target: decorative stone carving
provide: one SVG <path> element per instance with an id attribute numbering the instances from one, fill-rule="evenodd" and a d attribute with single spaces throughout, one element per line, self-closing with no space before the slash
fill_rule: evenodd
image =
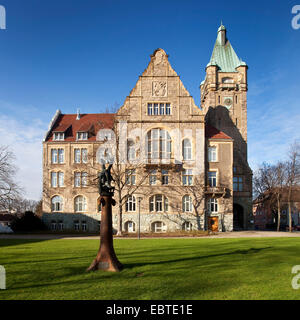
<path id="1" fill-rule="evenodd" d="M 164 61 L 165 53 L 164 51 L 160 49 L 160 50 L 157 51 L 155 55 L 154 64 L 157 65 L 162 64 Z"/>
<path id="2" fill-rule="evenodd" d="M 232 105 L 233 101 L 232 97 L 224 97 L 224 104 L 226 108 L 230 109 Z"/>
<path id="3" fill-rule="evenodd" d="M 166 97 L 167 95 L 167 83 L 164 81 L 154 81 L 152 84 L 152 95 L 156 97 Z"/>

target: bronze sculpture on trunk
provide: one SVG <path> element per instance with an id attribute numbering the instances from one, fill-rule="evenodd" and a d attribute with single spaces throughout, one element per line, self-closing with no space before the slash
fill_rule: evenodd
<path id="1" fill-rule="evenodd" d="M 119 261 L 115 253 L 113 245 L 112 213 L 112 208 L 116 203 L 114 199 L 112 198 L 114 194 L 114 187 L 110 185 L 113 180 L 111 173 L 112 164 L 110 164 L 106 170 L 105 165 L 106 164 L 102 164 L 102 170 L 98 177 L 99 181 L 99 185 L 100 203 L 102 207 L 101 214 L 100 241 L 100 247 L 97 255 L 95 259 L 87 270 L 88 271 L 102 270 L 118 272 L 122 270 L 123 266 Z"/>

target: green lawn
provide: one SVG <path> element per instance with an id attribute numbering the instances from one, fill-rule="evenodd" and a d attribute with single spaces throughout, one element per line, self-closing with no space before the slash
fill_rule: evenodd
<path id="1" fill-rule="evenodd" d="M 99 240 L 0 240 L 0 264 L 6 268 L 7 276 L 7 290 L 0 290 L 0 300 L 7 299 L 300 299 L 300 290 L 291 289 L 292 275 L 291 270 L 294 265 L 300 264 L 300 238 L 268 238 L 212 239 L 140 239 L 114 240 L 116 254 L 126 268 L 120 273 L 112 273 L 100 271 L 89 273 L 85 272 L 97 253 Z"/>

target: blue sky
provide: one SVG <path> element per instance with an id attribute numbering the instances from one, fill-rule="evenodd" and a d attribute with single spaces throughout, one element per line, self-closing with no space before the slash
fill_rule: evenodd
<path id="1" fill-rule="evenodd" d="M 248 142 L 249 162 L 253 169 L 263 161 L 272 162 L 285 158 L 288 145 L 300 136 L 300 115 L 299 111 L 300 99 L 300 29 L 294 30 L 291 25 L 292 7 L 300 2 L 283 0 L 239 1 L 173 1 L 67 0 L 0 0 L 0 5 L 6 6 L 7 30 L 0 30 L 0 143 L 11 145 L 17 157 L 18 172 L 17 178 L 24 187 L 29 198 L 39 199 L 41 195 L 41 142 L 50 120 L 59 107 L 63 113 L 75 113 L 78 106 L 82 113 L 105 112 L 106 108 L 116 104 L 121 105 L 149 61 L 149 55 L 157 48 L 161 47 L 170 55 L 168 59 L 199 106 L 200 102 L 199 84 L 205 77 L 205 67 L 210 58 L 220 21 L 226 26 L 228 37 L 236 52 L 249 66 L 248 79 L 249 84 L 248 99 Z"/>

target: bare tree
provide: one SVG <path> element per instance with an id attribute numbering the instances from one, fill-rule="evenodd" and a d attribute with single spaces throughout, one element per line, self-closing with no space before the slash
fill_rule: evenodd
<path id="1" fill-rule="evenodd" d="M 289 150 L 288 157 L 289 158 L 286 163 L 286 169 L 287 179 L 286 183 L 288 190 L 288 203 L 289 225 L 289 232 L 292 232 L 292 225 L 291 204 L 291 199 L 292 191 L 295 186 L 295 185 L 299 184 L 300 174 L 300 145 L 296 142 L 291 145 Z"/>
<path id="2" fill-rule="evenodd" d="M 271 165 L 264 162 L 258 169 L 254 174 L 253 183 L 253 187 L 254 193 L 258 199 L 261 199 L 261 201 L 268 201 L 271 209 L 276 208 L 277 210 L 277 232 L 280 228 L 281 204 L 281 200 L 286 179 L 286 166 L 283 162 L 279 162 L 275 165 Z"/>
<path id="3" fill-rule="evenodd" d="M 129 153 L 128 146 L 129 140 L 123 137 L 121 139 L 121 131 L 119 123 L 115 118 L 112 127 L 108 128 L 106 123 L 100 122 L 97 125 L 99 130 L 103 129 L 103 136 L 101 139 L 97 138 L 99 143 L 95 144 L 95 149 L 88 162 L 89 170 L 89 186 L 98 187 L 97 176 L 101 168 L 102 163 L 114 163 L 111 172 L 114 182 L 116 203 L 118 208 L 118 228 L 117 235 L 123 235 L 122 224 L 123 211 L 129 196 L 130 197 L 136 193 L 139 188 L 144 184 L 149 174 L 149 170 L 146 168 L 144 159 L 141 158 L 140 145 L 140 141 L 132 141 L 133 145 L 132 147 L 133 152 Z M 110 138 L 108 133 L 106 137 L 105 130 L 109 129 L 113 132 L 113 136 Z"/>
<path id="4" fill-rule="evenodd" d="M 274 191 L 275 195 L 276 195 L 277 205 L 277 231 L 281 230 L 280 229 L 281 213 L 281 200 L 284 190 L 284 185 L 286 181 L 286 167 L 284 163 L 282 162 L 278 162 L 276 166 L 274 167 L 275 175 L 276 187 Z"/>
<path id="5" fill-rule="evenodd" d="M 17 169 L 14 163 L 15 157 L 12 151 L 6 146 L 0 146 L 0 208 L 5 209 L 9 209 L 11 205 L 13 200 L 17 198 L 20 195 L 21 189 L 15 181 L 15 174 Z"/>

